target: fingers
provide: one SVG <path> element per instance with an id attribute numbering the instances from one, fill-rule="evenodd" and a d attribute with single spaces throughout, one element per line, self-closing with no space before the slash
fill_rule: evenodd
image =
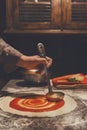
<path id="1" fill-rule="evenodd" d="M 47 64 L 48 69 L 52 64 L 53 61 L 52 58 L 46 56 Z"/>
<path id="2" fill-rule="evenodd" d="M 46 56 L 46 58 L 40 58 L 40 62 L 46 65 L 48 69 L 52 64 L 52 59 L 51 58 Z"/>
<path id="3" fill-rule="evenodd" d="M 28 56 L 22 55 L 24 56 L 21 56 L 17 64 L 15 65 L 28 69 L 34 68 L 38 65 L 41 64 L 45 64 L 48 69 L 50 67 L 52 63 L 52 59 L 51 58 L 46 56 L 46 58 L 42 58 L 38 55 L 32 56 Z"/>

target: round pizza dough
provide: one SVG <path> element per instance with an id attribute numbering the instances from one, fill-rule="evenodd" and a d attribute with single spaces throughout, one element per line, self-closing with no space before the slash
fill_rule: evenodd
<path id="1" fill-rule="evenodd" d="M 20 105 L 23 107 L 31 109 L 35 109 L 36 110 L 36 111 L 31 111 L 16 109 L 15 108 L 10 106 L 12 101 L 16 99 L 15 97 L 11 97 L 9 96 L 0 98 L 0 107 L 3 111 L 14 114 L 23 116 L 32 117 L 53 117 L 64 114 L 68 113 L 72 111 L 76 108 L 77 104 L 73 98 L 67 95 L 65 95 L 64 98 L 64 103 L 65 101 L 64 105 L 63 105 L 60 107 L 55 109 L 49 110 L 48 108 L 46 112 L 46 107 L 50 108 L 51 107 L 54 105 L 56 105 L 57 102 L 52 102 L 48 105 L 47 101 L 44 105 L 45 105 L 45 111 L 38 111 L 37 112 L 37 108 L 37 107 L 34 108 L 34 106 L 32 106 L 32 104 L 28 106 L 27 104 L 27 106 L 25 105 L 26 106 Z M 43 109 L 43 105 L 42 104 L 42 107 L 40 103 L 38 107 L 39 109 Z M 22 98 L 19 103 L 19 105 L 21 104 L 22 100 Z M 46 105 L 47 102 L 47 107 Z M 40 108 L 41 106 L 42 108 Z"/>

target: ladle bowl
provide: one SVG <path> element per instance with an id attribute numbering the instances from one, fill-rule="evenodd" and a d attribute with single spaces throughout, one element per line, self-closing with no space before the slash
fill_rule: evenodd
<path id="1" fill-rule="evenodd" d="M 62 100 L 63 100 L 65 94 L 62 92 L 48 92 L 46 95 L 47 100 L 54 102 L 56 102 Z"/>

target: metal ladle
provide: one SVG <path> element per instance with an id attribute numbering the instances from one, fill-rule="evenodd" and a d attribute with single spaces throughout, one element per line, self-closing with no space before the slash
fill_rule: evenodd
<path id="1" fill-rule="evenodd" d="M 52 89 L 51 81 L 49 77 L 48 72 L 46 65 L 44 65 L 44 68 L 46 75 L 48 87 L 48 93 L 46 95 L 47 100 L 54 102 L 59 101 L 63 99 L 65 94 L 62 92 L 53 92 Z M 41 57 L 46 58 L 46 54 L 44 46 L 42 43 L 38 43 L 37 46 L 40 56 Z"/>

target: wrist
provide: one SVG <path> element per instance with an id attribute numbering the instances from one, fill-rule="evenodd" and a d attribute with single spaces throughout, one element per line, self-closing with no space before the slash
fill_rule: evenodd
<path id="1" fill-rule="evenodd" d="M 21 57 L 20 55 L 18 62 L 16 64 L 17 66 L 22 67 L 24 62 L 24 55 L 22 55 Z"/>

